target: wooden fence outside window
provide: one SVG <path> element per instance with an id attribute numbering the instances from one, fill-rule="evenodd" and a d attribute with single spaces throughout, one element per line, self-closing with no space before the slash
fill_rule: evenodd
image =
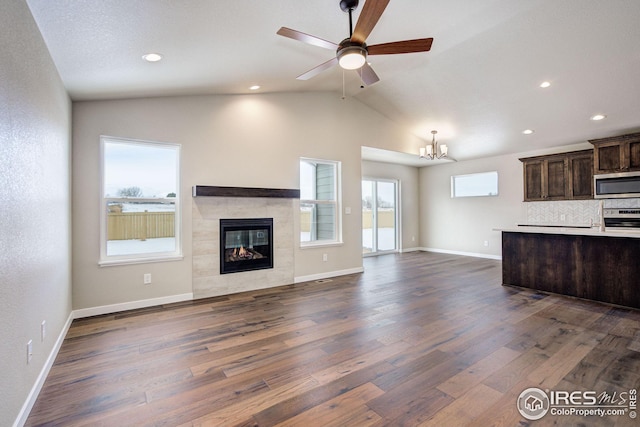
<path id="1" fill-rule="evenodd" d="M 107 215 L 107 220 L 108 240 L 144 240 L 152 238 L 158 238 L 175 237 L 175 216 L 174 212 L 148 212 L 135 212 L 119 213 L 109 212 Z"/>
<path id="2" fill-rule="evenodd" d="M 144 240 L 152 238 L 160 238 L 175 237 L 175 216 L 174 212 L 148 212 L 129 212 L 125 213 L 117 212 L 110 212 L 107 214 L 108 220 L 107 226 L 108 234 L 108 240 Z M 378 213 L 379 227 L 393 227 L 395 222 L 395 212 L 391 211 Z M 310 212 L 302 212 L 301 219 L 301 231 L 309 231 L 311 221 Z M 371 219 L 371 212 L 363 214 L 363 228 L 372 228 Z"/>

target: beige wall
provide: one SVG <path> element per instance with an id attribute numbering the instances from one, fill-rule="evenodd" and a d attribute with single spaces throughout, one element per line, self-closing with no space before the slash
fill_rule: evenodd
<path id="1" fill-rule="evenodd" d="M 4 426 L 22 422 L 21 410 L 46 363 L 71 313 L 70 198 L 70 127 L 71 105 L 36 25 L 24 0 L 2 2 L 0 21 L 0 272 L 0 424 Z M 27 365 L 26 345 L 30 338 L 33 342 L 33 360 Z M 47 334 L 43 342 L 40 338 L 40 324 L 46 320 Z"/>
<path id="2" fill-rule="evenodd" d="M 420 201 L 421 244 L 424 248 L 490 256 L 501 256 L 501 234 L 491 230 L 496 227 L 513 226 L 520 216 L 522 199 L 522 177 L 521 166 L 517 156 L 510 155 L 484 159 L 446 164 L 420 169 L 421 203 Z M 499 195 L 495 197 L 486 197 L 450 198 L 450 176 L 498 170 Z M 486 240 L 489 246 L 483 246 Z"/>
<path id="3" fill-rule="evenodd" d="M 501 233 L 492 230 L 496 228 L 512 227 L 519 222 L 526 221 L 526 206 L 523 201 L 523 180 L 522 163 L 517 159 L 524 157 L 570 151 L 589 148 L 588 142 L 550 149 L 500 156 L 421 168 L 419 176 L 420 194 L 420 226 L 421 246 L 428 249 L 457 252 L 492 257 L 501 257 Z M 460 175 L 498 170 L 499 195 L 495 197 L 472 197 L 451 199 L 450 182 L 452 175 Z M 486 240 L 489 246 L 483 246 Z"/>
<path id="4" fill-rule="evenodd" d="M 419 247 L 419 199 L 420 195 L 419 188 L 419 168 L 408 166 L 369 161 L 362 161 L 362 178 L 368 178 L 387 179 L 398 180 L 400 189 L 400 221 L 401 225 L 400 250 L 408 250 Z"/>
<path id="5" fill-rule="evenodd" d="M 299 94 L 260 94 L 256 95 L 176 97 L 73 103 L 73 258 L 74 308 L 79 309 L 189 293 L 192 289 L 191 185 L 208 185 L 285 188 L 298 188 L 300 156 L 342 161 L 342 209 L 350 206 L 353 213 L 360 210 L 361 145 L 400 150 L 420 145 L 416 138 L 405 133 L 385 118 L 354 99 L 342 100 L 338 94 L 303 93 Z M 182 224 L 184 260 L 137 265 L 98 267 L 99 245 L 99 135 L 178 143 L 182 145 Z M 303 278 L 361 268 L 361 218 L 359 214 L 343 215 L 343 245 L 322 248 L 302 249 L 295 245 L 295 278 Z M 153 285 L 145 286 L 142 279 L 144 273 L 152 273 Z M 295 231 L 299 232 L 299 216 L 296 215 Z M 322 262 L 323 253 L 328 254 L 328 261 Z"/>

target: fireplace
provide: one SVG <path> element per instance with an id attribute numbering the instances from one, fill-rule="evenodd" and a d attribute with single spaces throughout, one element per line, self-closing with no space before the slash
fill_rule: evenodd
<path id="1" fill-rule="evenodd" d="M 253 270 L 273 268 L 273 218 L 255 218 L 253 219 L 220 219 L 220 274 L 234 273 Z"/>

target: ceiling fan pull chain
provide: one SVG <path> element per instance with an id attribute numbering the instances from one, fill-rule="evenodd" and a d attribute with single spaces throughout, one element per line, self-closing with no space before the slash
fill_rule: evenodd
<path id="1" fill-rule="evenodd" d="M 345 72 L 343 68 L 342 73 L 342 98 L 340 99 L 344 100 L 346 98 L 345 89 Z"/>

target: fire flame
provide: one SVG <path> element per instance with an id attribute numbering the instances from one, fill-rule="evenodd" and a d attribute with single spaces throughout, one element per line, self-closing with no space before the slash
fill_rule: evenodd
<path id="1" fill-rule="evenodd" d="M 234 248 L 232 255 L 235 256 L 243 258 L 251 257 L 251 252 L 245 249 L 243 245 L 241 245 L 240 248 Z"/>

